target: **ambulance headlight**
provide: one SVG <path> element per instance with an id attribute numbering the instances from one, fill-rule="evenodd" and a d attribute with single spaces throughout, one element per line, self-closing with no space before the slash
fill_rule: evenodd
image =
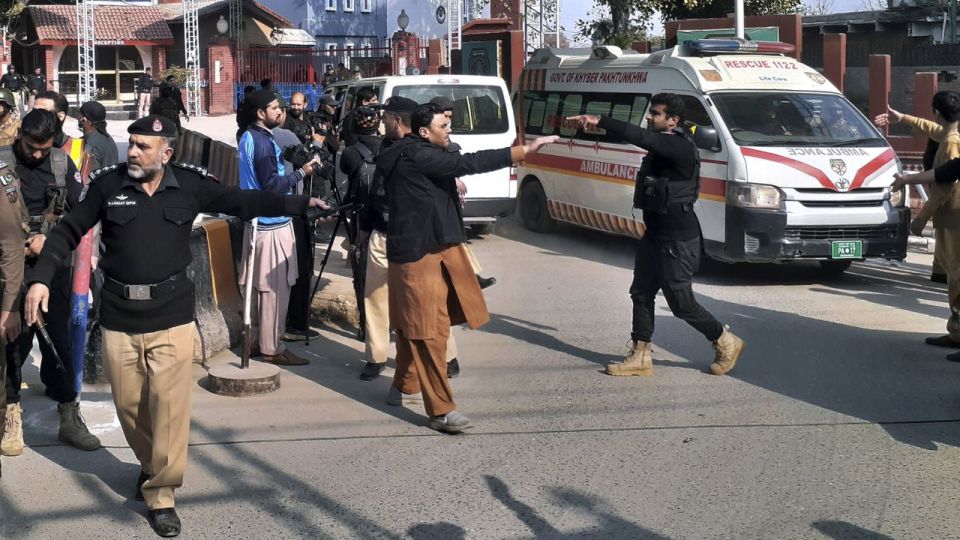
<path id="1" fill-rule="evenodd" d="M 728 182 L 727 185 L 726 197 L 727 203 L 733 206 L 745 208 L 779 209 L 781 205 L 782 193 L 777 187 L 768 185 L 733 182 Z"/>
<path id="2" fill-rule="evenodd" d="M 891 190 L 889 193 L 889 199 L 891 206 L 896 207 L 900 207 L 905 206 L 906 202 L 906 187 L 896 190 Z"/>

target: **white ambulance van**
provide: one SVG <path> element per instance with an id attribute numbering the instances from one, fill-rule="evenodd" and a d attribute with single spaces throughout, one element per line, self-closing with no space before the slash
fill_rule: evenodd
<path id="1" fill-rule="evenodd" d="M 460 145 L 464 153 L 511 146 L 517 138 L 517 130 L 507 88 L 503 80 L 497 77 L 461 75 L 418 75 L 373 78 L 337 83 L 334 94 L 341 103 L 341 119 L 356 106 L 354 98 L 362 87 L 371 87 L 377 90 L 381 104 L 390 96 L 401 96 L 423 104 L 438 96 L 446 97 L 455 103 L 451 140 Z M 467 186 L 464 220 L 466 224 L 479 228 L 487 228 L 495 222 L 496 218 L 513 212 L 516 204 L 517 188 L 515 169 L 505 168 L 500 170 L 461 178 Z"/>
<path id="2" fill-rule="evenodd" d="M 894 173 L 900 170 L 899 160 L 880 132 L 822 75 L 789 56 L 794 46 L 775 42 L 751 42 L 732 39 L 706 39 L 650 54 L 624 53 L 616 47 L 536 51 L 522 73 L 513 101 L 522 138 L 559 134 L 561 140 L 532 155 L 517 169 L 520 182 L 519 211 L 527 228 L 545 233 L 556 220 L 637 238 L 643 234 L 640 211 L 631 209 L 635 175 L 646 152 L 600 129 L 585 133 L 562 119 L 577 114 L 608 115 L 643 127 L 651 96 L 663 91 L 682 96 L 701 157 L 700 199 L 694 207 L 701 223 L 705 254 L 720 261 L 780 262 L 797 259 L 817 259 L 828 271 L 843 271 L 855 260 L 867 258 L 903 259 L 906 255 L 909 214 L 903 190 L 890 191 Z"/>

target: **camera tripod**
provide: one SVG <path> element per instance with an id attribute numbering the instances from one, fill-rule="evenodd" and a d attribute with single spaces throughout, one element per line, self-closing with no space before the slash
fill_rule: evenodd
<path id="1" fill-rule="evenodd" d="M 347 216 L 358 211 L 362 205 L 354 203 L 343 204 L 343 199 L 334 176 L 329 179 L 331 190 L 336 208 L 337 217 L 322 260 L 307 302 L 305 306 L 306 314 L 305 320 L 309 322 L 309 315 L 313 300 L 319 289 L 320 282 L 341 225 L 345 227 L 347 238 L 351 246 L 356 246 L 356 232 L 348 221 Z M 365 278 L 364 266 L 366 262 L 356 253 L 347 253 L 350 260 L 359 315 L 359 327 L 356 338 L 360 341 L 365 341 L 365 312 L 363 302 L 363 285 Z M 314 245 L 312 231 L 308 231 L 312 250 Z M 312 193 L 312 185 L 314 178 L 311 176 L 309 193 Z M 306 344 L 309 345 L 309 330 L 306 337 Z"/>

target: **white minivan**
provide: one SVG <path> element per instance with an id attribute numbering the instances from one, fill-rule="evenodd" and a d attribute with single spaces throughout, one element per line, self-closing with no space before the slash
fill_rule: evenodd
<path id="1" fill-rule="evenodd" d="M 460 145 L 464 153 L 511 146 L 516 140 L 516 126 L 507 88 L 503 80 L 497 77 L 462 75 L 418 75 L 381 77 L 341 82 L 331 85 L 329 90 L 341 103 L 341 118 L 355 107 L 354 98 L 361 88 L 371 87 L 377 90 L 381 104 L 390 96 L 401 96 L 423 104 L 440 95 L 455 102 L 451 140 Z M 464 211 L 464 222 L 475 227 L 488 227 L 498 218 L 513 213 L 517 191 L 515 171 L 512 167 L 496 171 L 462 178 L 468 189 Z"/>
<path id="2" fill-rule="evenodd" d="M 563 120 L 577 114 L 608 115 L 644 128 L 651 97 L 659 92 L 677 93 L 686 105 L 686 119 L 693 124 L 701 158 L 700 197 L 694 208 L 701 222 L 704 252 L 714 259 L 733 262 L 780 262 L 798 259 L 816 259 L 828 271 L 844 271 L 852 261 L 867 258 L 903 259 L 906 253 L 910 213 L 904 190 L 891 191 L 892 175 L 900 170 L 899 159 L 882 134 L 820 73 L 789 56 L 794 46 L 776 42 L 751 42 L 732 39 L 705 39 L 650 54 L 627 53 L 611 46 L 592 49 L 542 49 L 534 52 L 521 75 L 514 101 L 522 139 L 557 134 L 560 140 L 531 156 L 519 167 L 520 189 L 519 213 L 527 227 L 545 232 L 555 220 L 638 238 L 644 233 L 640 212 L 631 209 L 636 172 L 646 152 L 603 130 L 585 132 Z"/>

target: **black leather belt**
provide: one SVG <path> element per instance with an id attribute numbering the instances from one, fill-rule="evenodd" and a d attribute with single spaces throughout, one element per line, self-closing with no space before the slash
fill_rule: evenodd
<path id="1" fill-rule="evenodd" d="M 125 284 L 104 274 L 104 288 L 115 294 L 129 300 L 150 300 L 162 297 L 175 291 L 178 285 L 183 283 L 187 280 L 186 272 L 182 271 L 160 282 L 152 284 L 135 285 Z"/>

